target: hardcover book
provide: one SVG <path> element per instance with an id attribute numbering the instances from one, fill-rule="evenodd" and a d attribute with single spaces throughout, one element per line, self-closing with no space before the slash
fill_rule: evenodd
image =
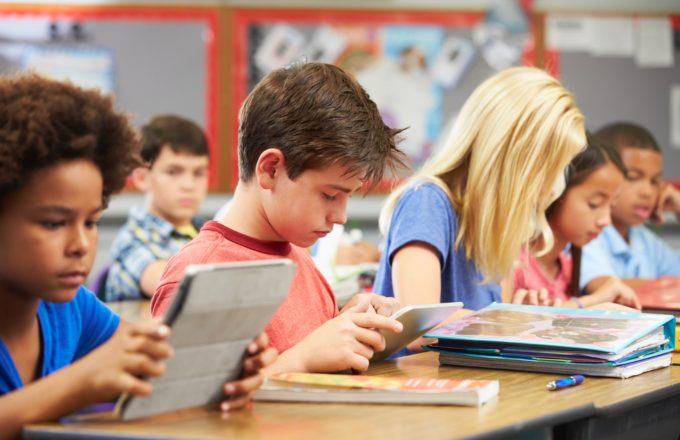
<path id="1" fill-rule="evenodd" d="M 498 394 L 499 383 L 495 380 L 442 379 L 418 377 L 381 377 L 362 375 L 321 374 L 313 373 L 281 373 L 267 378 L 265 383 L 255 394 L 255 400 L 274 401 L 326 402 L 400 404 L 423 404 L 480 406 Z"/>
<path id="2" fill-rule="evenodd" d="M 627 377 L 670 365 L 672 352 L 675 346 L 675 317 L 668 315 L 581 309 L 544 307 L 495 303 L 485 308 L 426 334 L 426 337 L 437 338 L 438 342 L 425 347 L 440 353 L 440 363 L 455 365 L 599 376 Z"/>
<path id="3" fill-rule="evenodd" d="M 658 313 L 668 313 L 676 316 L 680 315 L 680 277 L 663 277 L 643 285 L 635 289 L 643 309 L 647 312 Z"/>

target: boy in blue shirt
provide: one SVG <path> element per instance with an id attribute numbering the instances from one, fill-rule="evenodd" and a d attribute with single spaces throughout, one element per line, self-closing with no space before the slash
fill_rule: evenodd
<path id="1" fill-rule="evenodd" d="M 202 223 L 195 215 L 206 196 L 208 184 L 208 172 L 209 152 L 208 143 L 201 128 L 191 121 L 181 117 L 170 115 L 161 115 L 153 118 L 141 131 L 141 147 L 140 154 L 146 165 L 133 170 L 132 179 L 138 189 L 146 192 L 145 207 L 136 206 L 131 209 L 126 223 L 119 232 L 111 247 L 111 264 L 105 283 L 105 297 L 107 301 L 114 301 L 147 298 L 152 295 L 168 260 L 197 235 Z"/>
<path id="2" fill-rule="evenodd" d="M 120 392 L 146 396 L 153 390 L 144 377 L 161 375 L 164 371 L 163 360 L 173 352 L 167 341 L 169 329 L 155 321 L 142 324 L 130 324 L 122 321 L 82 285 L 93 263 L 97 238 L 97 222 L 111 194 L 121 189 L 129 172 L 137 163 L 133 155 L 135 137 L 124 116 L 114 111 L 111 100 L 95 92 L 35 76 L 0 78 L 0 235 L 0 392 L 0 438 L 17 437 L 23 425 L 55 419 L 88 404 L 114 399 Z M 273 362 L 276 353 L 266 349 L 266 337 L 261 337 L 248 348 L 249 354 L 244 361 L 245 379 L 226 384 L 224 389 L 231 397 L 223 403 L 222 409 L 233 409 L 244 405 L 262 380 L 259 369 Z"/>
<path id="3" fill-rule="evenodd" d="M 601 140 L 617 149 L 628 171 L 619 196 L 611 208 L 612 224 L 604 229 L 598 237 L 583 248 L 581 270 L 581 285 L 589 292 L 594 291 L 610 278 L 616 276 L 632 287 L 636 287 L 649 281 L 664 276 L 680 276 L 680 252 L 669 248 L 660 238 L 644 225 L 646 220 L 661 221 L 664 211 L 672 211 L 680 219 L 680 192 L 671 185 L 662 181 L 662 157 L 661 150 L 652 135 L 643 127 L 630 123 L 615 123 L 602 128 L 596 134 Z"/>

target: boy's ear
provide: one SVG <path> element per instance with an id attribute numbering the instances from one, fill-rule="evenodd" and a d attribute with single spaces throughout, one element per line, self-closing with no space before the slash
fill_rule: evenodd
<path id="1" fill-rule="evenodd" d="M 285 173 L 285 159 L 281 150 L 274 148 L 270 148 L 262 152 L 256 164 L 255 173 L 259 186 L 264 189 L 273 189 L 276 179 L 284 173 Z"/>
<path id="2" fill-rule="evenodd" d="M 149 188 L 149 169 L 146 167 L 138 167 L 133 170 L 131 175 L 131 179 L 136 189 L 142 192 L 146 192 Z"/>

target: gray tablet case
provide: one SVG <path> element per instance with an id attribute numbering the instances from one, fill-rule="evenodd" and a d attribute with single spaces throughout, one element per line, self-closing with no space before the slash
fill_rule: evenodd
<path id="1" fill-rule="evenodd" d="M 148 397 L 122 396 L 117 405 L 120 419 L 127 420 L 185 408 L 220 402 L 225 399 L 223 388 L 224 383 L 239 377 L 246 346 L 263 330 L 287 295 L 295 270 L 295 265 L 288 259 L 188 266 L 175 298 L 164 318 L 165 322 L 173 328 L 169 339 L 175 353 L 166 363 L 166 372 L 162 377 L 149 379 L 153 386 L 153 393 Z"/>

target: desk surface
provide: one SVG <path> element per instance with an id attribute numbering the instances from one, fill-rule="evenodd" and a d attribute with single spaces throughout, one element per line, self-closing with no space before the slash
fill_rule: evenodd
<path id="1" fill-rule="evenodd" d="M 254 439 L 274 437 L 278 439 L 345 439 L 358 436 L 363 439 L 419 438 L 431 440 L 466 437 L 500 437 L 556 425 L 603 413 L 614 413 L 680 394 L 680 367 L 673 366 L 628 379 L 587 378 L 583 385 L 555 392 L 547 391 L 545 386 L 556 375 L 455 367 L 439 367 L 435 353 L 426 353 L 403 358 L 396 362 L 383 362 L 371 367 L 368 374 L 419 376 L 447 378 L 452 377 L 500 380 L 500 396 L 482 407 L 346 404 L 274 403 L 255 402 L 251 409 L 223 415 L 216 410 L 194 409 L 153 417 L 130 423 L 91 422 L 68 425 L 44 424 L 30 426 L 25 431 L 26 438 L 71 438 L 77 435 L 128 438 L 225 438 Z M 680 354 L 675 354 L 675 362 L 680 362 Z"/>

